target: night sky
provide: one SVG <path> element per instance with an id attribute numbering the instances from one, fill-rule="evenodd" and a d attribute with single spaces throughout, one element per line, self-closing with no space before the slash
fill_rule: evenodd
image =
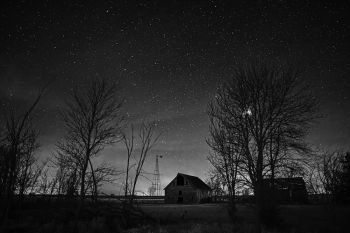
<path id="1" fill-rule="evenodd" d="M 120 95 L 126 98 L 123 110 L 131 123 L 137 123 L 144 119 L 158 119 L 160 130 L 164 131 L 160 142 L 152 152 L 144 167 L 146 171 L 153 172 L 156 154 L 165 155 L 160 161 L 161 181 L 166 184 L 179 172 L 195 175 L 204 179 L 210 166 L 206 158 L 210 151 L 204 139 L 208 136 L 209 121 L 206 112 L 208 102 L 215 92 L 217 85 L 230 78 L 230 71 L 240 60 L 257 56 L 292 61 L 304 71 L 303 76 L 311 86 L 314 93 L 320 102 L 320 113 L 324 117 L 316 122 L 308 138 L 309 143 L 315 147 L 328 149 L 339 148 L 350 149 L 350 34 L 349 5 L 330 2 L 326 4 L 309 1 L 261 1 L 251 4 L 246 1 L 226 4 L 221 1 L 166 1 L 119 1 L 94 1 L 91 5 L 81 1 L 12 1 L 1 3 L 0 40 L 0 93 L 2 112 L 9 102 L 15 102 L 19 109 L 29 104 L 43 85 L 50 80 L 54 80 L 36 112 L 36 124 L 42 133 L 39 139 L 41 147 L 37 155 L 46 159 L 54 152 L 56 143 L 63 134 L 58 116 L 58 109 L 64 105 L 64 101 L 73 86 L 90 78 L 103 77 L 121 80 Z M 99 158 L 122 169 L 126 156 L 122 143 L 104 149 Z M 104 188 L 106 193 L 118 193 L 121 186 L 113 185 Z M 152 184 L 146 179 L 142 179 L 138 189 L 144 190 Z"/>

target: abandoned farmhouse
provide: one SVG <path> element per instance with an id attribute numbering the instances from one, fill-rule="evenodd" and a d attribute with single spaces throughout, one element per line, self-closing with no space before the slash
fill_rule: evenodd
<path id="1" fill-rule="evenodd" d="M 165 192 L 165 203 L 182 203 L 186 204 L 195 203 L 199 203 L 204 201 L 209 198 L 211 188 L 206 184 L 198 177 L 180 173 L 178 173 L 176 177 L 164 188 Z"/>

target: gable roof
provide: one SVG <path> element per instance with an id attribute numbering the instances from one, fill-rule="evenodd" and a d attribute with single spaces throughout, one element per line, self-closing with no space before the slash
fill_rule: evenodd
<path id="1" fill-rule="evenodd" d="M 191 185 L 199 189 L 203 189 L 210 190 L 212 189 L 199 178 L 198 177 L 185 174 L 181 173 L 178 173 L 176 176 L 164 189 L 166 189 L 179 175 L 187 179 Z"/>

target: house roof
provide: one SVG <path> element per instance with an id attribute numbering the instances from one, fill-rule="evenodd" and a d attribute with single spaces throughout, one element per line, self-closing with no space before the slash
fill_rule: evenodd
<path id="1" fill-rule="evenodd" d="M 185 174 L 181 173 L 178 173 L 176 177 L 163 189 L 165 189 L 180 175 L 187 179 L 190 183 L 193 186 L 199 189 L 203 189 L 210 190 L 212 189 L 199 178 L 198 177 Z"/>

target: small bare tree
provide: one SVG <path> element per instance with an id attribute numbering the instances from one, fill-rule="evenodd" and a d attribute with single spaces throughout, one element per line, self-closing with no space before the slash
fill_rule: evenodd
<path id="1" fill-rule="evenodd" d="M 129 139 L 125 136 L 123 137 L 124 143 L 127 149 L 127 153 L 128 157 L 127 162 L 127 173 L 125 183 L 125 194 L 127 194 L 128 190 L 131 189 L 131 196 L 129 200 L 130 205 L 132 206 L 135 194 L 135 189 L 139 178 L 142 174 L 144 164 L 151 150 L 157 143 L 162 133 L 155 133 L 156 122 L 142 122 L 139 131 L 138 136 L 140 147 L 138 150 L 138 155 L 134 157 L 134 145 L 135 137 L 133 131 L 133 127 L 131 127 L 131 135 Z M 130 183 L 130 169 L 135 166 L 135 170 L 134 177 Z M 130 164 L 130 159 L 132 155 L 135 159 L 135 165 L 131 165 Z M 127 187 L 131 184 L 131 188 Z"/>
<path id="2" fill-rule="evenodd" d="M 341 151 L 337 150 L 332 152 L 321 152 L 313 157 L 313 161 L 310 161 L 308 164 L 307 182 L 309 190 L 311 193 L 320 195 L 324 194 L 327 198 L 327 202 L 331 202 L 330 203 L 338 201 L 340 195 L 342 195 L 344 167 L 344 162 L 345 154 Z"/>
<path id="3" fill-rule="evenodd" d="M 28 140 L 23 147 L 22 155 L 20 157 L 19 162 L 18 175 L 17 188 L 19 196 L 22 197 L 29 189 L 34 187 L 36 184 L 42 170 L 42 168 L 38 163 L 37 159 L 34 155 L 34 151 L 39 147 L 38 143 L 36 143 L 37 134 L 33 133 L 28 139 Z"/>
<path id="4" fill-rule="evenodd" d="M 211 189 L 211 193 L 212 201 L 216 202 L 220 196 L 221 198 L 225 193 L 226 182 L 224 178 L 224 175 L 218 172 L 218 170 L 214 168 L 214 169 L 209 171 L 207 176 L 206 183 Z"/>
<path id="5" fill-rule="evenodd" d="M 127 160 L 126 171 L 124 188 L 124 192 L 125 198 L 130 192 L 129 181 L 130 183 L 129 175 L 131 167 L 130 162 L 131 162 L 130 160 L 133 153 L 134 147 L 134 128 L 132 124 L 131 126 L 131 134 L 130 138 L 127 137 L 125 133 L 123 133 L 123 135 L 122 139 L 126 148 L 127 152 Z"/>
<path id="6" fill-rule="evenodd" d="M 30 106 L 22 113 L 17 113 L 12 105 L 5 113 L 4 120 L 4 131 L 0 143 L 1 150 L 0 151 L 1 170 L 0 195 L 4 203 L 2 219 L 6 219 L 11 207 L 14 195 L 16 191 L 20 191 L 22 194 L 27 188 L 29 183 L 36 177 L 29 175 L 29 170 L 33 164 L 33 153 L 37 146 L 36 140 L 38 135 L 37 132 L 32 123 L 32 116 L 34 111 L 48 87 L 47 83 L 39 92 L 36 98 Z"/>
<path id="7" fill-rule="evenodd" d="M 210 137 L 207 141 L 208 145 L 213 149 L 213 153 L 209 155 L 208 159 L 222 179 L 224 184 L 227 186 L 230 203 L 229 210 L 230 215 L 234 220 L 235 216 L 236 207 L 235 204 L 235 197 L 239 167 L 241 162 L 241 154 L 239 150 L 239 147 L 235 145 L 236 134 L 233 129 L 229 131 L 224 128 L 224 123 L 216 113 L 215 107 L 213 104 L 210 106 L 209 113 L 211 122 L 210 129 Z"/>
<path id="8" fill-rule="evenodd" d="M 91 191 L 93 197 L 96 197 L 98 193 L 98 189 L 105 183 L 112 183 L 116 181 L 120 175 L 121 173 L 115 168 L 105 163 L 103 163 L 95 167 L 93 172 L 90 170 L 87 174 L 87 184 L 86 189 Z"/>
<path id="9" fill-rule="evenodd" d="M 82 169 L 81 161 L 80 157 L 64 154 L 59 151 L 54 155 L 54 159 L 53 163 L 56 170 L 54 178 L 57 182 L 57 194 L 64 194 L 68 197 L 74 197 L 78 192 L 78 187 L 80 183 L 80 177 L 81 177 L 80 173 Z"/>

